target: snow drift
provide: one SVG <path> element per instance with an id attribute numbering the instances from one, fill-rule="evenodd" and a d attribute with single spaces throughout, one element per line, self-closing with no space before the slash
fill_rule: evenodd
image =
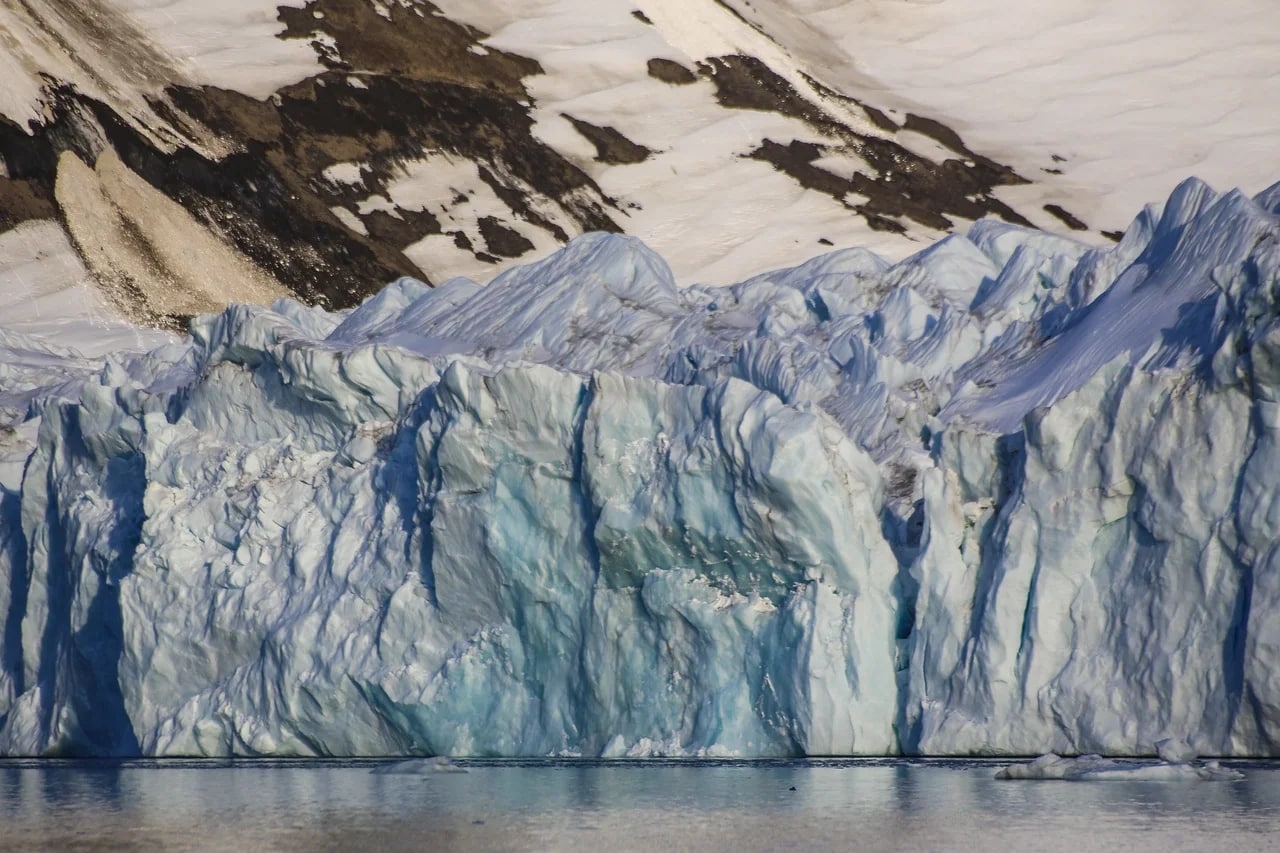
<path id="1" fill-rule="evenodd" d="M 987 220 L 894 266 L 864 250 L 843 250 L 727 288 L 677 287 L 663 261 L 632 238 L 593 234 L 483 287 L 460 278 L 434 289 L 404 278 L 350 313 L 334 314 L 282 299 L 269 309 L 241 306 L 193 321 L 190 339 L 143 354 L 115 354 L 100 368 L 0 328 L 7 426 L 0 458 L 0 747 L 5 753 L 230 754 L 677 755 L 1147 753 L 1172 734 L 1203 755 L 1275 755 L 1280 731 L 1279 624 L 1266 616 L 1280 604 L 1280 305 L 1280 186 L 1252 199 L 1191 181 L 1141 214 L 1112 251 Z"/>

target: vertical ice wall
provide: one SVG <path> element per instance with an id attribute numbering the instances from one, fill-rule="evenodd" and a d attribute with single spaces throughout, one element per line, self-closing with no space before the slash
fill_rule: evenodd
<path id="1" fill-rule="evenodd" d="M 1088 751 L 1147 753 L 1161 736 L 1186 736 L 1201 753 L 1272 754 L 1279 717 L 1271 610 L 1277 589 L 1275 456 L 1277 225 L 1275 192 L 1253 200 L 1188 182 L 1162 207 L 1149 208 L 1111 252 L 989 222 L 894 266 L 851 250 L 725 288 L 676 288 L 662 261 L 632 239 L 594 234 L 482 288 L 461 280 L 433 290 L 402 280 L 347 316 L 284 303 L 197 319 L 190 343 L 111 362 L 96 376 L 0 398 L 16 425 L 0 494 L 3 645 L 0 746 L 7 754 L 52 752 L 175 754 L 842 754 Z"/>

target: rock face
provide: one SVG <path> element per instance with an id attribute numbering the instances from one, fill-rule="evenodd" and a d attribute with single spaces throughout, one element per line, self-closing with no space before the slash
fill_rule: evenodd
<path id="1" fill-rule="evenodd" d="M 196 318 L 190 339 L 141 355 L 115 355 L 100 369 L 47 352 L 50 380 L 30 357 L 0 398 L 9 416 L 0 471 L 1 747 L 6 754 L 291 755 L 686 755 L 1151 753 L 1172 734 L 1197 754 L 1275 755 L 1280 728 L 1279 630 L 1267 616 L 1279 603 L 1276 394 L 1280 394 L 1280 188 L 1251 199 L 1188 181 L 1161 207 L 1149 207 L 1110 252 L 990 220 L 894 266 L 865 251 L 843 250 L 727 288 L 677 288 L 663 261 L 632 238 L 595 233 L 483 287 L 459 278 L 434 289 L 404 278 L 347 314 L 281 301 Z M 30 352 L 21 338 L 3 331 L 5 353 Z"/>

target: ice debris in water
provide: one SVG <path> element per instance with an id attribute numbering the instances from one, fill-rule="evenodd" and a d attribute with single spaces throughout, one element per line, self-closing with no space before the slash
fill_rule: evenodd
<path id="1" fill-rule="evenodd" d="M 1280 553 L 1280 186 L 1253 199 L 1188 180 L 1107 250 L 989 220 L 895 265 L 862 250 L 842 250 L 726 288 L 677 287 L 664 261 L 632 238 L 595 233 L 483 287 L 459 278 L 436 288 L 402 279 L 353 311 L 336 314 L 286 301 L 196 318 L 190 339 L 143 355 L 117 353 L 98 366 L 0 329 L 0 753 L 195 755 L 768 755 L 1100 753 L 1123 756 L 1173 730 L 1208 755 L 1269 755 L 1279 741 Z"/>
<path id="2" fill-rule="evenodd" d="M 425 758 L 413 758 L 374 768 L 371 772 L 375 774 L 396 775 L 430 775 L 440 773 L 468 773 L 467 769 L 455 763 L 446 756 L 436 756 Z"/>
<path id="3" fill-rule="evenodd" d="M 996 772 L 996 779 L 1007 780 L 1125 781 L 1237 781 L 1245 778 L 1242 772 L 1221 766 L 1217 760 L 1204 762 L 1163 760 L 1157 763 L 1137 762 L 1133 760 L 1118 760 L 1091 754 L 1077 757 L 1065 757 L 1049 752 L 1028 763 L 1011 765 Z"/>

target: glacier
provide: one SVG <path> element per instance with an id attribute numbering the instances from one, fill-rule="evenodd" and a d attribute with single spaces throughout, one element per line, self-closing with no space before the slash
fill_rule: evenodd
<path id="1" fill-rule="evenodd" d="M 589 233 L 543 261 L 508 271 L 485 286 L 457 278 L 435 288 L 403 278 L 352 311 L 333 313 L 287 300 L 194 318 L 186 339 L 96 359 L 0 325 L 0 747 L 3 755 L 232 755 L 677 756 L 1150 754 L 1171 736 L 1203 756 L 1280 755 L 1280 501 L 1280 184 L 1254 198 L 1187 180 L 1164 204 L 1148 206 L 1109 250 L 987 219 L 898 263 L 849 248 L 727 287 L 679 286 L 662 259 L 634 238 Z"/>

